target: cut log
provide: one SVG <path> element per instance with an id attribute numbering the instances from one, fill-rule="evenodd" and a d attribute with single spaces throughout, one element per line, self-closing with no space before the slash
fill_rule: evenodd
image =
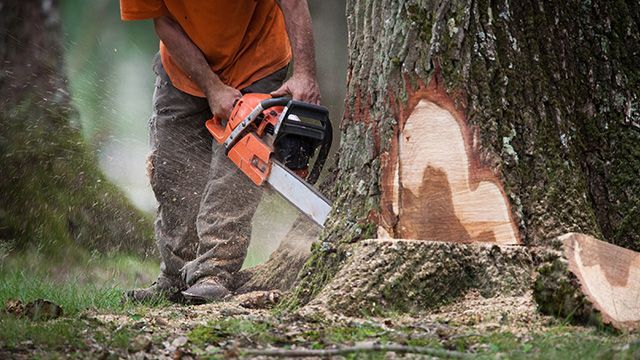
<path id="1" fill-rule="evenodd" d="M 379 239 L 362 241 L 352 245 L 349 259 L 333 279 L 308 306 L 313 307 L 324 307 L 332 311 L 349 315 L 380 315 L 390 311 L 417 312 L 428 310 L 456 300 L 463 296 L 470 290 L 475 289 L 486 297 L 498 295 L 519 295 L 530 289 L 534 267 L 532 257 L 527 248 L 522 246 L 470 244 L 415 240 Z"/>
<path id="2" fill-rule="evenodd" d="M 556 241 L 558 250 L 549 254 L 542 265 L 538 268 L 534 294 L 535 298 L 543 312 L 585 323 L 598 324 L 607 324 L 621 330 L 640 330 L 640 253 L 625 249 L 583 234 L 570 233 L 559 237 Z"/>
<path id="3" fill-rule="evenodd" d="M 438 71 L 432 79 L 429 87 L 416 94 L 416 100 L 409 104 L 409 114 L 401 125 L 399 132 L 393 144 L 383 177 L 383 201 L 388 217 L 394 218 L 392 230 L 382 227 L 382 234 L 395 234 L 397 238 L 414 239 L 431 239 L 443 241 L 468 243 L 479 242 L 502 244 L 520 244 L 518 231 L 512 219 L 510 205 L 501 184 L 489 169 L 480 165 L 479 156 L 471 141 L 471 132 L 465 123 L 463 114 L 457 110 L 452 100 L 438 84 Z"/>

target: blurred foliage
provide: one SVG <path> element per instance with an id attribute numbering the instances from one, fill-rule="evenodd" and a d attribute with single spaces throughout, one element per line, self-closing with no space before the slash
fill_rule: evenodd
<path id="1" fill-rule="evenodd" d="M 151 96 L 153 89 L 153 74 L 151 70 L 151 59 L 158 48 L 158 41 L 150 21 L 120 21 L 118 2 L 107 0 L 82 1 L 78 0 L 62 0 L 61 11 L 66 64 L 74 104 L 80 111 L 83 131 L 86 137 L 98 146 L 110 135 L 121 135 L 146 139 L 146 121 L 151 111 Z M 126 89 L 133 89 L 133 94 Z"/>
<path id="2" fill-rule="evenodd" d="M 151 113 L 151 100 L 154 87 L 154 75 L 151 68 L 151 60 L 158 48 L 158 41 L 151 21 L 121 21 L 118 2 L 106 0 L 95 0 L 90 2 L 73 0 L 62 0 L 61 7 L 65 60 L 73 106 L 79 111 L 84 137 L 97 155 L 100 167 L 110 180 L 119 185 L 136 206 L 147 212 L 155 211 L 155 200 L 145 175 L 145 159 L 148 148 L 147 124 Z"/>
<path id="3" fill-rule="evenodd" d="M 118 189 L 104 178 L 95 164 L 95 159 L 83 143 L 76 129 L 64 124 L 68 119 L 61 115 L 57 120 L 58 124 L 53 132 L 46 115 L 39 112 L 40 107 L 26 99 L 10 116 L 4 127 L 8 134 L 3 164 L 5 173 L 0 182 L 3 198 L 0 232 L 0 239 L 4 239 L 17 250 L 36 248 L 50 254 L 57 253 L 69 253 L 74 256 L 87 249 L 98 249 L 105 252 L 117 250 L 135 251 L 142 256 L 150 249 L 152 234 L 149 217 L 136 211 Z M 25 123 L 29 124 L 28 129 L 23 128 Z"/>

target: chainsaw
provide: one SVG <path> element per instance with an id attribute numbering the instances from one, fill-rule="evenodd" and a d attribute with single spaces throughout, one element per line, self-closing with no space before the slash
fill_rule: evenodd
<path id="1" fill-rule="evenodd" d="M 243 96 L 236 102 L 227 122 L 215 116 L 206 122 L 206 127 L 217 143 L 223 145 L 230 160 L 258 186 L 267 184 L 316 223 L 323 227 L 331 208 L 331 203 L 313 188 L 325 163 L 332 141 L 332 127 L 325 107 L 286 98 L 272 98 L 267 94 L 250 93 Z M 310 172 L 308 165 L 316 152 L 315 160 Z"/>

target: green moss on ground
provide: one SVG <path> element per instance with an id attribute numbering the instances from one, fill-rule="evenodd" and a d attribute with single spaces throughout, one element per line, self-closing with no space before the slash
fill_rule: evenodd
<path id="1" fill-rule="evenodd" d="M 211 321 L 205 325 L 198 326 L 189 332 L 187 337 L 194 345 L 202 347 L 206 345 L 217 345 L 229 338 L 240 334 L 252 342 L 264 344 L 271 343 L 279 341 L 278 337 L 273 334 L 273 327 L 270 323 L 233 318 L 229 319 L 224 319 L 216 321 Z"/>

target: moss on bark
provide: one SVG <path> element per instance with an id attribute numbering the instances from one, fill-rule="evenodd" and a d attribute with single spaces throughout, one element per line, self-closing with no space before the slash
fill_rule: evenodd
<path id="1" fill-rule="evenodd" d="M 533 295 L 539 309 L 542 313 L 555 316 L 572 322 L 603 326 L 602 316 L 594 307 L 581 290 L 578 278 L 568 269 L 568 263 L 563 251 L 562 244 L 557 238 L 550 241 L 552 247 L 541 250 L 538 255 L 539 259 L 539 264 L 536 269 L 536 277 L 533 287 Z"/>
<path id="2" fill-rule="evenodd" d="M 461 298 L 470 290 L 477 290 L 484 298 L 499 295 L 521 295 L 530 289 L 533 271 L 533 258 L 526 247 L 518 246 L 504 246 L 477 244 L 465 244 L 412 240 L 365 240 L 350 246 L 343 266 L 332 281 L 310 302 L 310 306 L 324 306 L 335 312 L 356 315 L 382 315 L 395 312 L 419 312 L 433 309 Z"/>

